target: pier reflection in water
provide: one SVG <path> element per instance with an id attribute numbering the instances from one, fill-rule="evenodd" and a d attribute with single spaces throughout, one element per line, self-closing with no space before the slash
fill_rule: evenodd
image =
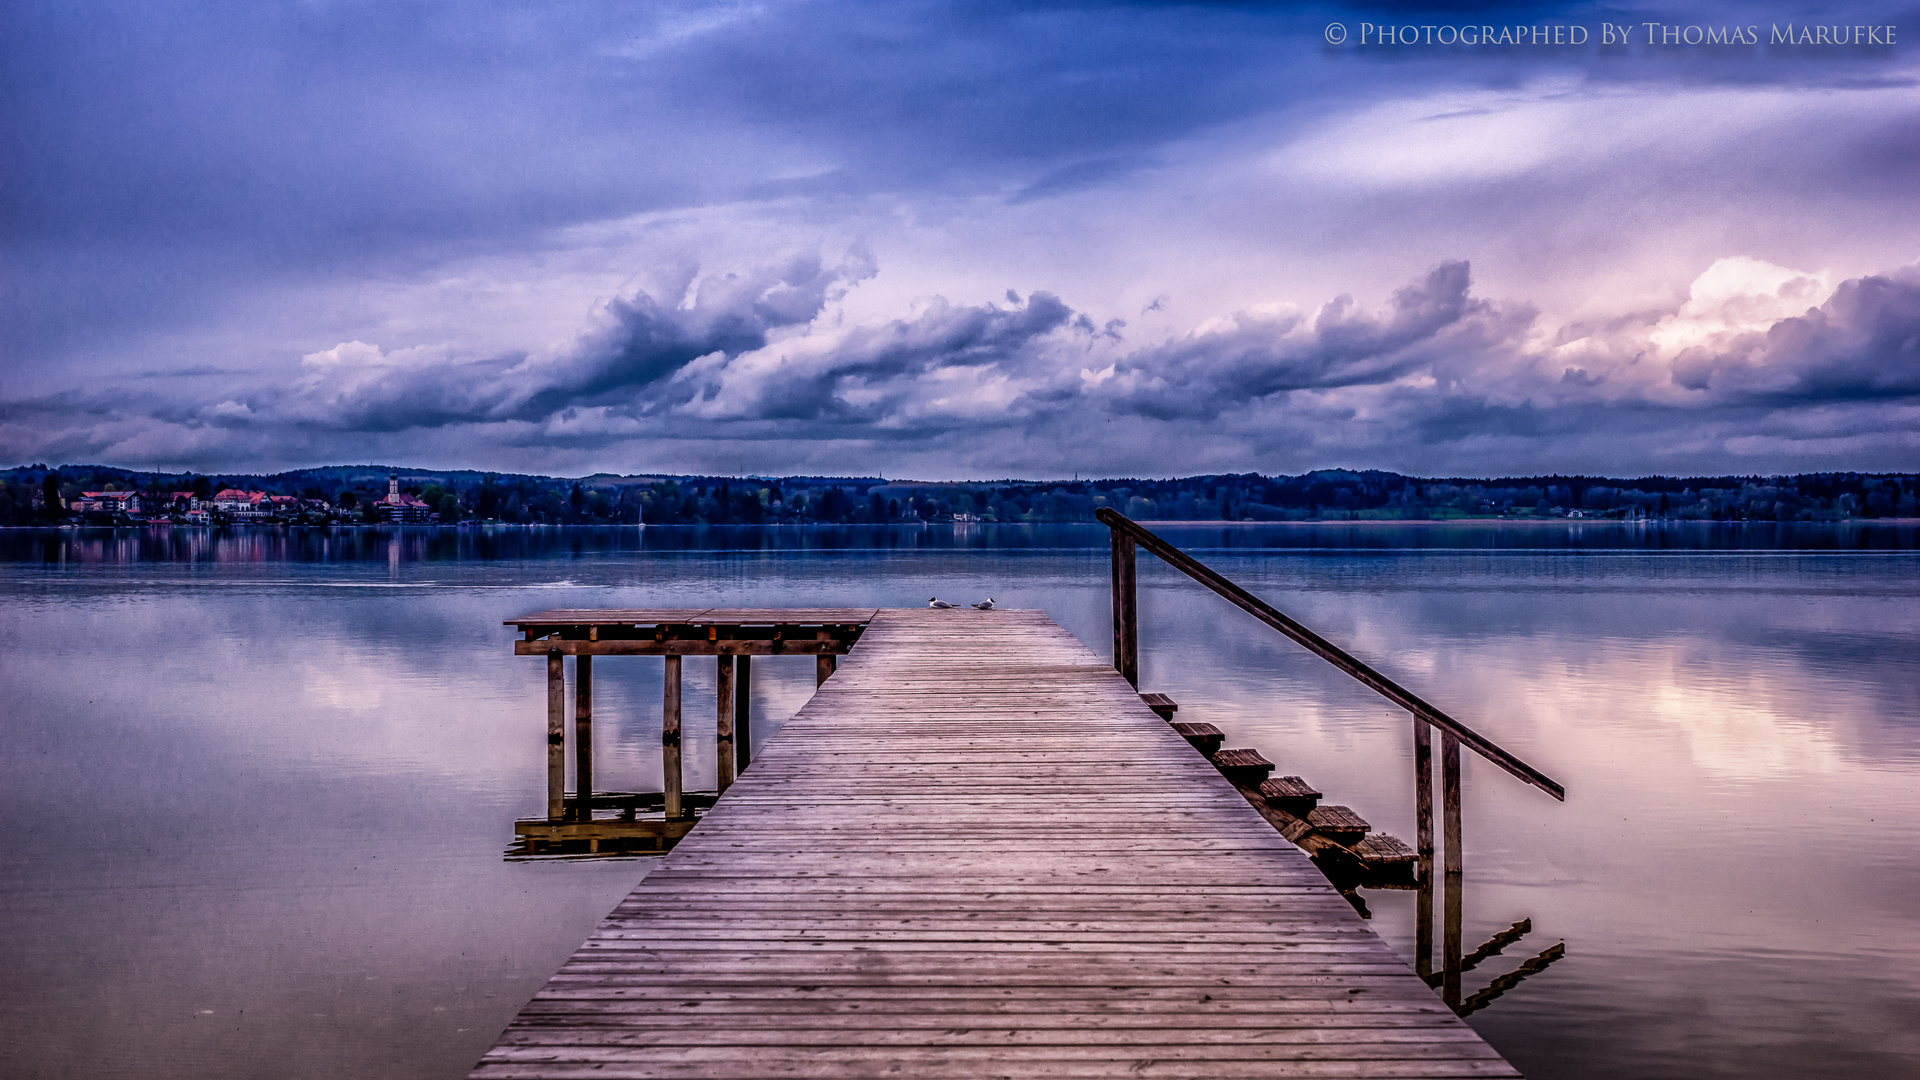
<path id="1" fill-rule="evenodd" d="M 1433 922 L 1436 885 L 1433 875 L 1426 875 L 1417 889 L 1415 971 L 1430 985 L 1440 990 L 1443 1001 L 1462 1017 L 1474 1013 L 1565 956 L 1565 942 L 1555 942 L 1509 971 L 1494 978 L 1482 989 L 1463 999 L 1463 977 L 1524 939 L 1533 930 L 1532 919 L 1523 919 L 1492 936 L 1469 953 L 1463 954 L 1464 875 L 1451 873 L 1441 876 L 1444 889 L 1444 925 L 1442 931 L 1442 967 L 1436 971 L 1433 965 Z"/>

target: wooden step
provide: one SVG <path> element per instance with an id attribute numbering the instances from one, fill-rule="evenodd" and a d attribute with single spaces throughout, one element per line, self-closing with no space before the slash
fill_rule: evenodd
<path id="1" fill-rule="evenodd" d="M 1267 778 L 1274 768 L 1274 764 L 1266 759 L 1255 749 L 1222 749 L 1211 755 L 1212 762 L 1235 786 L 1256 787 Z"/>
<path id="2" fill-rule="evenodd" d="M 1366 872 L 1366 885 L 1381 888 L 1410 888 L 1416 885 L 1417 853 L 1402 840 L 1387 834 L 1372 834 L 1353 844 L 1351 849 L 1360 860 Z"/>
<path id="3" fill-rule="evenodd" d="M 1143 693 L 1139 695 L 1144 703 L 1164 720 L 1171 721 L 1174 713 L 1178 710 L 1177 704 L 1167 695 L 1156 693 Z"/>
<path id="4" fill-rule="evenodd" d="M 1389 834 L 1372 834 L 1351 845 L 1352 850 L 1370 865 L 1383 865 L 1404 862 L 1411 863 L 1417 860 L 1417 852 L 1402 840 Z"/>
<path id="5" fill-rule="evenodd" d="M 1211 755 L 1220 748 L 1224 737 L 1222 732 L 1214 725 L 1202 723 L 1173 722 L 1173 729 L 1204 754 Z"/>
<path id="6" fill-rule="evenodd" d="M 1297 817 L 1305 817 L 1314 809 L 1322 795 L 1298 776 L 1271 777 L 1260 784 L 1259 791 L 1269 804 Z"/>
<path id="7" fill-rule="evenodd" d="M 1371 825 L 1347 807 L 1336 805 L 1316 806 L 1306 815 L 1306 819 L 1317 833 L 1345 846 L 1350 846 L 1358 842 L 1371 830 Z"/>

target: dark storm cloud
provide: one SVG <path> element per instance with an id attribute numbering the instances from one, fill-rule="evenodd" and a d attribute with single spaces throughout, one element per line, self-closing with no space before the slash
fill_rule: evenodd
<path id="1" fill-rule="evenodd" d="M 1747 334 L 1720 348 L 1688 348 L 1674 361 L 1674 381 L 1682 387 L 1725 398 L 1742 397 L 1784 402 L 1836 402 L 1909 397 L 1920 393 L 1920 273 L 1912 268 L 1886 275 L 1876 275 L 1842 282 L 1829 301 L 1801 316 L 1783 319 L 1761 333 Z"/>
<path id="2" fill-rule="evenodd" d="M 593 327 L 572 348 L 552 357 L 469 358 L 418 351 L 390 354 L 361 342 L 346 343 L 304 359 L 307 374 L 287 390 L 265 390 L 244 401 L 250 414 L 345 431 L 392 431 L 500 421 L 541 421 L 563 411 L 612 404 L 639 415 L 684 403 L 693 392 L 667 383 L 702 357 L 735 355 L 764 347 L 773 331 L 807 324 L 850 285 L 873 274 L 871 262 L 859 257 L 829 268 L 816 256 L 802 256 L 776 264 L 697 277 L 683 270 L 670 295 L 658 297 L 643 291 L 609 302 Z"/>
<path id="3" fill-rule="evenodd" d="M 233 467 L 433 450 L 447 462 L 506 445 L 526 455 L 663 443 L 762 447 L 774 461 L 850 445 L 842 469 L 885 468 L 913 439 L 968 463 L 1155 453 L 1087 425 L 1137 420 L 1215 467 L 1271 467 L 1282 450 L 1366 464 L 1405 446 L 1583 438 L 1626 417 L 1682 414 L 1779 436 L 1854 430 L 1834 418 L 1795 427 L 1780 410 L 1895 409 L 1912 397 L 1913 276 L 1905 271 L 1850 281 L 1811 311 L 1698 339 L 1685 354 L 1637 364 L 1652 324 L 1626 316 L 1602 333 L 1541 326 L 1524 288 L 1476 298 L 1464 262 L 1439 264 L 1374 308 L 1330 293 L 1377 295 L 1438 258 L 1523 249 L 1598 261 L 1597 235 L 1668 228 L 1667 208 L 1729 207 L 1672 235 L 1737 235 L 1676 278 L 1723 254 L 1766 250 L 1777 231 L 1830 229 L 1801 206 L 1897 204 L 1917 177 L 1910 68 L 1891 56 L 1633 51 L 1625 54 L 1325 49 L 1319 31 L 1331 19 L 1521 23 L 1678 18 L 1668 11 L 1534 4 L 885 3 L 405 5 L 318 0 L 300 4 L 8 4 L 0 12 L 0 453 Z M 1309 308 L 1253 307 L 1247 293 L 1195 315 L 1193 269 L 1245 234 L 1283 261 L 1306 233 L 1320 252 L 1385 251 L 1363 275 L 1331 266 L 1328 288 L 1290 291 Z M 837 297 L 875 272 L 869 260 L 771 259 L 767 253 L 875 235 L 891 264 L 913 268 L 892 294 L 982 295 L 980 280 L 1044 287 L 1003 304 L 934 299 L 840 320 Z M 571 273 L 579 280 L 552 312 L 614 294 L 570 343 L 488 315 L 487 301 Z M 1017 230 L 1085 248 L 1105 286 L 1062 280 L 1027 248 L 994 263 Z M 1832 87 L 1792 101 L 1686 97 L 1653 133 L 1633 126 L 1670 88 Z M 639 288 L 619 283 L 634 266 L 673 263 L 743 266 Z M 1688 21 L 1765 23 L 1789 7 L 1690 7 Z M 1859 4 L 1822 12 L 1832 22 L 1881 22 L 1886 13 Z M 1127 252 L 1109 242 L 1159 228 L 1179 239 Z M 1803 265 L 1870 267 L 1898 260 L 1819 257 Z M 449 295 L 467 306 L 438 322 L 421 312 Z"/>
<path id="4" fill-rule="evenodd" d="M 1117 407 L 1161 419 L 1208 419 L 1239 405 L 1289 391 L 1384 383 L 1440 358 L 1439 349 L 1453 355 L 1482 354 L 1502 347 L 1531 321 L 1532 311 L 1503 309 L 1469 296 L 1469 267 L 1461 261 L 1438 265 L 1422 280 L 1396 291 L 1384 312 L 1358 312 L 1351 297 L 1343 295 L 1323 306 L 1311 321 L 1296 315 L 1236 313 L 1222 326 L 1196 332 L 1168 344 L 1134 353 L 1116 365 L 1117 384 L 1127 388 L 1113 398 Z"/>
<path id="5" fill-rule="evenodd" d="M 1389 445 L 1416 457 L 1558 445 L 1644 464 L 1700 439 L 1763 438 L 1789 445 L 1864 439 L 1920 404 L 1920 268 L 1849 279 L 1804 313 L 1752 323 L 1751 312 L 1770 299 L 1765 282 L 1596 329 L 1540 328 L 1530 306 L 1475 297 L 1467 264 L 1444 262 L 1397 291 L 1376 311 L 1340 295 L 1309 314 L 1242 310 L 1160 343 L 1136 344 L 1045 290 L 999 303 L 959 304 L 933 298 L 898 319 L 847 323 L 829 305 L 875 268 L 859 257 L 834 265 L 809 257 L 701 276 L 686 271 L 659 295 L 641 291 L 609 304 L 572 344 L 549 355 L 470 359 L 428 349 L 392 351 L 353 341 L 307 357 L 298 383 L 225 398 L 162 405 L 114 390 L 50 396 L 0 409 L 0 443 L 58 448 L 77 458 L 165 443 L 200 451 L 390 441 L 408 433 L 527 448 L 584 448 L 748 439 L 795 460 L 809 444 L 893 445 L 915 454 L 936 446 L 953 461 L 1004 462 L 995 450 L 1052 438 L 1065 450 L 1100 417 L 1154 425 L 1155 439 L 1232 442 L 1249 454 L 1325 454 Z M 1662 334 L 1707 335 L 1666 362 L 1653 359 Z M 1788 278 L 1779 295 L 1811 287 L 1807 278 Z M 1756 329 L 1726 328 L 1743 311 Z"/>

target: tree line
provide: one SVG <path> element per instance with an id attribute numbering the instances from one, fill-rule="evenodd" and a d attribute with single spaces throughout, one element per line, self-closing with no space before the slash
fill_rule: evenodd
<path id="1" fill-rule="evenodd" d="M 547 525 L 878 524 L 951 521 L 1090 522 L 1096 509 L 1108 505 L 1137 520 L 1324 521 L 1593 518 L 1638 520 L 1817 521 L 1920 517 L 1920 474 L 1839 472 L 1757 476 L 1615 478 L 1559 475 L 1489 479 L 1412 477 L 1385 471 L 1321 470 L 1299 475 L 1219 474 L 1167 479 L 1008 480 L 924 483 L 868 477 L 593 476 L 572 478 L 459 470 L 442 472 L 374 466 L 340 466 L 265 474 L 199 474 L 138 471 L 98 465 L 39 465 L 11 468 L 0 486 L 0 524 L 20 526 L 62 524 L 80 520 L 62 508 L 88 490 L 135 490 L 158 496 L 184 491 L 206 498 L 224 488 L 259 490 L 328 504 L 327 521 L 354 521 L 386 494 L 389 474 L 399 474 L 403 490 L 429 504 L 443 523 L 468 520 Z"/>

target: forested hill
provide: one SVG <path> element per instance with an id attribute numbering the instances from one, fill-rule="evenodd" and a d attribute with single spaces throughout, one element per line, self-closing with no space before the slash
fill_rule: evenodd
<path id="1" fill-rule="evenodd" d="M 871 523 L 954 520 L 1017 521 L 1083 521 L 1105 505 L 1140 520 L 1414 520 L 1474 517 L 1738 520 L 1832 520 L 1920 516 L 1920 477 L 1915 474 L 1813 473 L 1790 476 L 1644 477 L 1533 476 L 1492 479 L 1411 477 L 1383 471 L 1322 470 L 1296 476 L 1229 474 L 1166 479 L 922 482 L 865 477 L 592 476 L 568 478 L 462 470 L 442 471 L 379 465 L 326 467 L 261 475 L 156 473 L 102 466 L 31 466 L 6 470 L 0 498 L 0 524 L 46 524 L 47 477 L 64 500 L 107 488 L 145 492 L 255 490 L 325 501 L 337 507 L 363 507 L 387 493 L 389 475 L 398 475 L 403 490 L 427 500 L 443 517 L 533 524 L 630 523 L 664 524 Z"/>

